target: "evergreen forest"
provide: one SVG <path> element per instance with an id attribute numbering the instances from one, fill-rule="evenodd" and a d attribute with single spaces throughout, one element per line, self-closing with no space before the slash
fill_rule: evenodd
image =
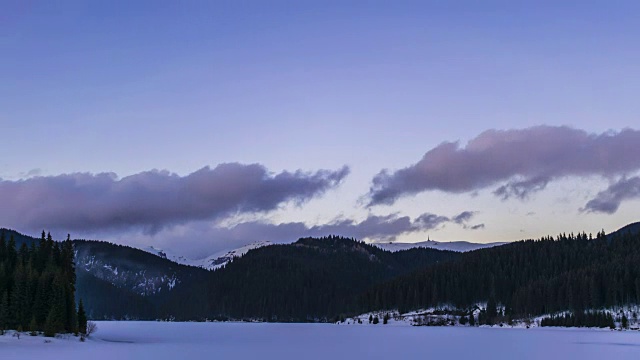
<path id="1" fill-rule="evenodd" d="M 611 308 L 619 305 L 640 304 L 640 233 L 623 231 L 610 235 L 600 232 L 594 237 L 584 234 L 563 234 L 554 238 L 548 237 L 537 240 L 521 241 L 497 247 L 465 253 L 454 261 L 434 265 L 390 281 L 367 291 L 360 299 L 360 312 L 376 309 L 398 309 L 402 312 L 417 309 L 447 305 L 462 309 L 471 309 L 479 303 L 486 303 L 484 323 L 491 323 L 498 315 L 510 318 L 523 318 L 566 311 L 576 314 L 575 321 L 587 320 L 588 316 L 581 316 L 585 310 Z"/>
<path id="2" fill-rule="evenodd" d="M 594 236 L 581 233 L 514 242 L 505 245 L 462 253 L 423 248 L 391 252 L 354 239 L 337 236 L 318 238 L 302 238 L 291 244 L 273 245 L 254 249 L 217 270 L 212 271 L 181 265 L 137 249 L 101 242 L 79 240 L 56 242 L 44 234 L 39 240 L 2 231 L 0 241 L 0 329 L 19 329 L 50 334 L 82 330 L 76 305 L 82 297 L 88 317 L 92 319 L 239 320 L 291 322 L 331 322 L 373 311 L 406 312 L 423 309 L 449 309 L 466 324 L 495 324 L 547 315 L 541 326 L 612 326 L 613 318 L 604 310 L 640 303 L 640 226 L 633 224 L 608 236 L 602 231 Z"/>
<path id="3" fill-rule="evenodd" d="M 8 238 L 4 230 L 0 234 L 0 330 L 13 329 L 20 331 L 30 331 L 34 335 L 41 332 L 50 337 L 58 333 L 75 333 L 87 326 L 81 310 L 79 315 L 75 300 L 75 284 L 76 280 L 73 243 L 68 239 L 62 242 L 54 242 L 51 235 L 45 236 L 44 231 L 38 243 L 21 241 L 19 248 L 12 233 Z M 79 323 L 78 314 L 81 319 L 85 323 Z"/>

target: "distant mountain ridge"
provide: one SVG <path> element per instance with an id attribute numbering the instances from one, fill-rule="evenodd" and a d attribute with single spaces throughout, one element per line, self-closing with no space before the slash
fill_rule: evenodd
<path id="1" fill-rule="evenodd" d="M 258 319 L 269 321 L 331 321 L 336 314 L 357 308 L 357 295 L 370 287 L 436 263 L 449 261 L 458 257 L 459 253 L 422 248 L 391 252 L 363 242 L 337 236 L 329 236 L 321 238 L 302 238 L 291 244 L 280 244 L 262 247 L 248 251 L 244 256 L 236 258 L 223 268 L 210 273 L 207 283 L 202 287 L 191 289 L 194 293 L 172 293 L 173 304 L 180 304 L 199 293 L 207 292 L 208 296 L 200 306 L 198 313 L 207 314 L 209 318 Z M 195 304 L 190 310 L 196 309 Z"/>
<path id="2" fill-rule="evenodd" d="M 608 234 L 607 237 L 612 237 L 616 235 L 623 235 L 628 233 L 633 234 L 635 234 L 640 233 L 640 222 L 636 222 L 627 225 L 613 232 Z"/>
<path id="3" fill-rule="evenodd" d="M 139 249 L 179 264 L 201 268 L 207 270 L 213 270 L 218 269 L 229 263 L 235 257 L 242 256 L 251 250 L 265 246 L 273 245 L 270 241 L 262 241 L 248 244 L 238 248 L 230 250 L 226 250 L 220 251 L 202 259 L 191 259 L 181 255 L 177 255 L 161 249 L 151 246 Z"/>
<path id="4" fill-rule="evenodd" d="M 91 317 L 95 319 L 177 319 L 186 320 L 220 318 L 257 319 L 280 321 L 317 321 L 340 312 L 363 309 L 362 304 L 355 304 L 356 295 L 370 288 L 409 274 L 414 271 L 421 271 L 437 263 L 456 261 L 462 257 L 481 257 L 485 254 L 503 254 L 514 248 L 529 249 L 521 244 L 514 247 L 500 243 L 440 242 L 431 240 L 417 243 L 367 243 L 339 237 L 303 238 L 291 244 L 253 243 L 234 249 L 221 251 L 198 261 L 168 253 L 152 246 L 144 250 L 100 241 L 75 240 L 77 283 L 77 299 L 82 298 Z M 611 241 L 629 233 L 634 234 L 640 233 L 640 221 L 626 226 L 605 236 Z M 8 237 L 13 236 L 17 247 L 41 240 L 6 229 L 0 229 Z M 407 291 L 401 304 L 410 303 L 409 299 L 426 295 Z M 365 299 L 373 309 L 378 301 L 376 296 Z M 446 282 L 438 286 L 440 297 L 450 285 Z M 528 253 L 517 251 L 518 255 L 524 262 Z"/>
<path id="5" fill-rule="evenodd" d="M 413 248 L 427 248 L 459 252 L 466 252 L 508 244 L 508 242 L 477 243 L 462 241 L 442 242 L 431 240 L 413 243 L 401 243 L 397 242 L 381 243 L 372 243 L 370 244 L 389 251 L 396 251 L 405 250 Z"/>
<path id="6" fill-rule="evenodd" d="M 237 248 L 219 251 L 203 259 L 191 259 L 185 256 L 176 254 L 151 246 L 139 249 L 182 265 L 198 267 L 208 270 L 213 270 L 218 269 L 229 263 L 235 257 L 239 257 L 245 255 L 248 251 L 266 246 L 275 245 L 269 241 L 262 241 L 248 244 Z M 442 242 L 431 240 L 413 243 L 390 242 L 386 243 L 381 242 L 367 243 L 381 249 L 393 252 L 418 248 L 424 248 L 441 250 L 459 252 L 465 252 L 507 244 L 509 242 L 476 243 L 465 241 Z"/>

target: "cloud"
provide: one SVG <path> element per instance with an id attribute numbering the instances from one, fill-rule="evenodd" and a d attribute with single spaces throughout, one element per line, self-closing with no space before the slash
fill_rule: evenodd
<path id="1" fill-rule="evenodd" d="M 35 168 L 30 170 L 25 173 L 21 173 L 20 176 L 22 178 L 32 177 L 39 176 L 43 174 L 43 170 L 39 168 Z"/>
<path id="2" fill-rule="evenodd" d="M 582 130 L 566 127 L 539 126 L 520 130 L 489 130 L 472 139 L 462 148 L 458 142 L 446 142 L 430 150 L 414 165 L 392 172 L 383 170 L 374 177 L 369 193 L 369 206 L 395 203 L 399 198 L 426 191 L 438 190 L 450 193 L 472 192 L 494 186 L 499 186 L 493 193 L 502 199 L 515 198 L 525 199 L 533 193 L 544 189 L 549 182 L 563 177 L 600 175 L 604 176 L 623 175 L 640 169 L 640 131 L 630 129 L 599 134 L 590 134 Z"/>
<path id="3" fill-rule="evenodd" d="M 334 234 L 361 239 L 371 239 L 389 241 L 395 240 L 397 236 L 408 233 L 432 230 L 452 221 L 450 218 L 429 213 L 425 213 L 412 220 L 407 216 L 399 216 L 395 214 L 383 216 L 370 215 L 364 221 L 357 223 L 353 220 L 344 220 L 324 225 L 310 227 L 308 230 L 308 235 L 313 236 L 320 236 L 330 234 Z"/>
<path id="4" fill-rule="evenodd" d="M 605 190 L 600 192 L 581 209 L 584 212 L 595 212 L 611 214 L 615 213 L 623 201 L 636 198 L 640 198 L 640 177 L 633 177 L 629 178 L 623 177 L 623 178 L 611 185 Z"/>
<path id="5" fill-rule="evenodd" d="M 471 230 L 478 230 L 483 229 L 485 228 L 485 224 L 483 223 L 479 224 L 478 224 L 470 227 Z"/>
<path id="6" fill-rule="evenodd" d="M 452 221 L 458 224 L 464 224 L 470 220 L 475 214 L 475 212 L 469 211 L 464 211 L 458 215 L 453 218 Z"/>
<path id="7" fill-rule="evenodd" d="M 166 229 L 155 235 L 145 234 L 138 234 L 136 239 L 129 234 L 123 236 L 116 242 L 127 243 L 134 241 L 139 245 L 151 245 L 167 248 L 179 246 L 179 251 L 193 258 L 202 258 L 220 251 L 240 247 L 250 243 L 262 241 L 270 241 L 274 243 L 291 243 L 302 237 L 312 236 L 318 237 L 332 234 L 355 238 L 361 240 L 382 241 L 386 242 L 395 240 L 397 236 L 404 234 L 434 230 L 451 223 L 463 226 L 473 217 L 474 212 L 465 212 L 452 218 L 444 216 L 427 213 L 421 215 L 412 220 L 410 217 L 394 214 L 383 216 L 371 215 L 359 222 L 350 219 L 346 220 L 339 220 L 326 224 L 309 226 L 301 222 L 293 222 L 274 224 L 257 221 L 244 222 L 228 227 L 220 226 L 207 222 L 200 222 L 181 225 Z M 453 220 L 465 218 L 462 222 Z"/>
<path id="8" fill-rule="evenodd" d="M 272 174 L 263 166 L 258 164 L 245 165 L 236 163 L 226 163 L 213 168 L 205 167 L 186 176 L 181 176 L 164 171 L 147 171 L 120 179 L 113 173 L 90 174 L 79 173 L 42 177 L 34 177 L 17 181 L 0 181 L 0 198 L 2 202 L 0 213 L 4 225 L 31 231 L 43 229 L 70 231 L 95 231 L 140 227 L 151 233 L 156 232 L 166 226 L 192 221 L 217 219 L 240 213 L 257 213 L 273 210 L 288 202 L 301 204 L 339 185 L 349 173 L 349 167 L 344 167 L 335 171 L 323 170 L 312 172 L 295 171 Z"/>
<path id="9" fill-rule="evenodd" d="M 521 181 L 514 181 L 499 187 L 493 193 L 504 200 L 514 197 L 523 200 L 527 199 L 532 193 L 539 191 L 544 190 L 551 179 L 544 177 L 538 177 L 536 178 L 528 179 Z"/>

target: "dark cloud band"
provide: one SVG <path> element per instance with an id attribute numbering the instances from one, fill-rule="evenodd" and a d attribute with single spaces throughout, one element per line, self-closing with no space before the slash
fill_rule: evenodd
<path id="1" fill-rule="evenodd" d="M 526 129 L 501 131 L 491 130 L 482 133 L 462 148 L 459 143 L 446 142 L 427 152 L 418 163 L 394 172 L 384 170 L 374 177 L 369 193 L 369 205 L 392 204 L 402 197 L 430 190 L 437 190 L 453 193 L 464 193 L 499 185 L 494 194 L 504 199 L 512 197 L 524 199 L 534 192 L 544 189 L 549 182 L 563 177 L 600 175 L 604 176 L 623 175 L 640 169 L 640 131 L 626 129 L 619 132 L 608 132 L 600 134 L 590 134 L 582 130 L 565 127 L 538 126 Z"/>
<path id="2" fill-rule="evenodd" d="M 582 210 L 586 212 L 595 212 L 611 214 L 615 213 L 624 200 L 635 199 L 640 198 L 640 177 L 633 177 L 629 178 L 623 177 L 623 178 L 611 185 L 605 190 L 598 193 L 594 199 L 590 200 Z"/>
<path id="3" fill-rule="evenodd" d="M 164 171 L 148 171 L 119 179 L 112 173 L 95 174 L 79 173 L 45 177 L 35 177 L 17 181 L 0 181 L 0 216 L 6 225 L 26 230 L 49 229 L 61 229 L 65 231 L 92 231 L 133 227 L 141 227 L 153 233 L 164 226 L 198 220 L 214 219 L 238 213 L 252 213 L 270 211 L 287 202 L 303 203 L 337 186 L 349 173 L 347 166 L 335 171 L 323 170 L 315 172 L 283 172 L 271 175 L 264 166 L 257 164 L 246 165 L 235 163 L 226 163 L 213 168 L 206 167 L 186 176 L 180 176 Z"/>

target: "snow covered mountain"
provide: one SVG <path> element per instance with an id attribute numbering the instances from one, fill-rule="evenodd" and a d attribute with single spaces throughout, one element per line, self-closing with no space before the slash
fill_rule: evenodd
<path id="1" fill-rule="evenodd" d="M 382 243 L 371 243 L 374 245 L 385 250 L 392 251 L 392 252 L 410 249 L 419 247 L 453 251 L 460 252 L 466 252 L 484 248 L 488 248 L 506 244 L 506 242 L 480 243 L 475 243 L 464 241 L 442 242 L 431 240 L 414 243 L 400 243 L 396 242 Z"/>
<path id="2" fill-rule="evenodd" d="M 202 259 L 190 259 L 184 256 L 174 254 L 152 246 L 140 249 L 144 251 L 179 264 L 201 268 L 208 270 L 214 270 L 222 267 L 225 265 L 235 257 L 243 256 L 245 254 L 250 250 L 273 244 L 269 241 L 262 241 L 249 244 L 236 249 L 220 251 Z"/>
<path id="3" fill-rule="evenodd" d="M 203 259 L 192 259 L 179 255 L 151 246 L 140 249 L 144 251 L 179 264 L 201 268 L 208 270 L 214 270 L 222 267 L 235 257 L 243 256 L 250 250 L 273 244 L 269 241 L 262 241 L 253 243 L 231 250 L 224 250 L 213 254 Z M 432 240 L 414 243 L 401 243 L 397 242 L 383 243 L 370 243 L 373 245 L 385 250 L 394 252 L 419 247 L 460 252 L 464 252 L 506 244 L 506 242 L 482 243 L 475 243 L 463 241 L 445 242 L 440 242 Z"/>
<path id="4" fill-rule="evenodd" d="M 170 291 L 178 284 L 182 283 L 195 270 L 151 255 L 138 249 L 112 244 L 107 242 L 76 240 L 74 244 L 76 251 L 76 271 L 85 272 L 118 288 L 123 289 L 142 296 L 149 296 L 164 292 Z"/>

